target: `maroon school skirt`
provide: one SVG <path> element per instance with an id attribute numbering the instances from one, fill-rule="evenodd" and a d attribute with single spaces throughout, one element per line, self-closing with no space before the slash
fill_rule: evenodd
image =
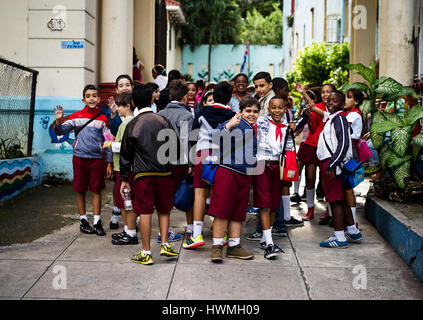
<path id="1" fill-rule="evenodd" d="M 300 146 L 297 156 L 298 160 L 304 163 L 305 164 L 312 164 L 319 165 L 320 161 L 317 157 L 317 148 L 303 142 Z"/>

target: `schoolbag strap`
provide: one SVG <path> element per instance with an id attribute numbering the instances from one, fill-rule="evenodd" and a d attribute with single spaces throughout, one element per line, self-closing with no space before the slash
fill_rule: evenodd
<path id="1" fill-rule="evenodd" d="M 101 115 L 101 112 L 100 112 L 88 121 L 80 128 L 78 129 L 80 130 L 75 131 L 75 138 L 77 137 L 82 130 L 97 118 Z"/>

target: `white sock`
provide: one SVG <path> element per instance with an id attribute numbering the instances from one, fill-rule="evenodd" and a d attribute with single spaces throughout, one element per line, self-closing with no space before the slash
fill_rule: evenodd
<path id="1" fill-rule="evenodd" d="M 224 238 L 213 238 L 213 245 L 223 245 Z"/>
<path id="2" fill-rule="evenodd" d="M 301 181 L 301 177 L 300 175 L 298 180 L 294 182 L 294 195 L 295 193 L 299 194 L 299 190 Z"/>
<path id="3" fill-rule="evenodd" d="M 355 224 L 351 226 L 347 226 L 347 230 L 348 234 L 349 234 L 353 235 L 358 233 L 359 232 Z"/>
<path id="4" fill-rule="evenodd" d="M 128 230 L 128 229 L 127 225 L 124 225 L 124 230 L 126 234 Z"/>
<path id="5" fill-rule="evenodd" d="M 169 246 L 169 243 L 167 242 L 165 243 L 161 243 L 161 245 L 165 245 Z"/>
<path id="6" fill-rule="evenodd" d="M 290 197 L 289 195 L 287 196 L 282 196 L 283 205 L 284 215 L 284 219 L 285 221 L 289 221 L 291 219 L 290 210 Z"/>
<path id="7" fill-rule="evenodd" d="M 80 220 L 83 220 L 84 219 L 88 221 L 87 216 L 86 215 L 82 215 L 81 217 L 80 215 Z"/>
<path id="8" fill-rule="evenodd" d="M 306 195 L 308 208 L 313 208 L 314 206 L 315 193 L 315 189 L 308 190 L 308 188 L 306 191 Z"/>
<path id="9" fill-rule="evenodd" d="M 151 256 L 151 252 L 149 249 L 148 251 L 144 250 L 143 251 L 143 255 L 150 254 Z"/>
<path id="10" fill-rule="evenodd" d="M 101 218 L 101 215 L 94 215 L 94 225 L 96 225 Z"/>
<path id="11" fill-rule="evenodd" d="M 229 247 L 232 247 L 236 246 L 240 244 L 240 238 L 229 238 L 228 241 L 229 241 L 228 244 Z"/>
<path id="12" fill-rule="evenodd" d="M 265 239 L 266 245 L 270 245 L 271 243 L 273 246 L 273 241 L 272 236 L 271 229 L 267 229 L 269 230 L 263 230 L 263 235 Z"/>
<path id="13" fill-rule="evenodd" d="M 358 222 L 357 221 L 356 214 L 356 207 L 351 207 L 352 217 L 353 215 L 354 223 Z"/>
<path id="14" fill-rule="evenodd" d="M 332 217 L 333 216 L 332 213 L 331 205 L 328 203 L 328 208 L 329 216 Z"/>
<path id="15" fill-rule="evenodd" d="M 194 228 L 193 229 L 193 237 L 195 238 L 199 236 L 201 234 L 202 234 L 203 225 L 203 221 L 193 221 Z"/>
<path id="16" fill-rule="evenodd" d="M 335 231 L 335 237 L 337 241 L 344 242 L 346 241 L 345 235 L 344 231 Z"/>
<path id="17" fill-rule="evenodd" d="M 188 226 L 187 224 L 187 232 L 193 233 L 193 224 L 189 224 Z"/>
<path id="18" fill-rule="evenodd" d="M 136 230 L 131 230 L 127 229 L 127 231 L 125 231 L 128 235 L 132 237 L 136 236 Z"/>

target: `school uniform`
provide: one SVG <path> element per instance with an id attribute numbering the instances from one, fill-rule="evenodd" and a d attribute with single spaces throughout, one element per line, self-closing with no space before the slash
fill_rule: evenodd
<path id="1" fill-rule="evenodd" d="M 203 163 L 214 150 L 219 150 L 219 146 L 213 142 L 212 135 L 213 130 L 217 128 L 219 124 L 226 122 L 235 116 L 235 113 L 229 107 L 218 103 L 211 106 L 205 106 L 199 111 L 194 120 L 192 130 L 198 130 L 198 137 L 196 147 L 196 152 L 197 154 L 194 167 L 194 177 L 193 188 L 211 188 L 208 184 L 201 179 L 203 168 Z"/>
<path id="2" fill-rule="evenodd" d="M 359 141 L 361 137 L 363 128 L 363 121 L 362 114 L 359 108 L 353 108 L 353 109 L 345 114 L 348 122 L 350 125 L 352 130 L 351 137 L 353 148 L 353 155 L 355 160 L 359 160 L 358 151 L 358 149 Z"/>
<path id="3" fill-rule="evenodd" d="M 315 113 L 312 113 L 308 120 L 309 133 L 305 141 L 300 146 L 298 153 L 298 160 L 301 161 L 305 164 L 312 164 L 319 165 L 319 160 L 316 155 L 318 142 L 320 134 L 323 130 L 324 124 L 322 120 L 322 117 Z M 327 110 L 325 106 L 324 103 L 320 103 L 315 106 L 326 112 Z"/>
<path id="4" fill-rule="evenodd" d="M 349 123 L 348 122 L 346 117 L 340 111 L 330 115 L 325 114 L 325 124 L 322 132 L 319 137 L 317 149 L 317 156 L 320 162 L 320 169 L 322 173 L 322 180 L 325 197 L 328 202 L 339 201 L 345 201 L 345 191 L 342 184 L 341 174 L 342 172 L 341 166 L 352 159 L 353 155 Z M 335 174 L 335 178 L 329 178 L 325 175 L 327 170 L 333 171 Z"/>
<path id="5" fill-rule="evenodd" d="M 113 162 L 111 150 L 104 151 L 100 150 L 105 140 L 104 133 L 110 133 L 110 129 L 107 117 L 102 114 L 90 123 L 82 130 L 79 133 L 75 140 L 73 148 L 73 191 L 83 193 L 89 190 L 95 192 L 99 192 L 105 188 L 104 173 L 105 169 L 104 158 L 109 163 Z M 93 109 L 86 106 L 83 109 L 74 113 L 65 120 L 62 124 L 58 126 L 54 123 L 54 128 L 56 135 L 60 136 L 66 134 L 72 130 L 77 131 L 100 112 L 99 106 Z"/>
<path id="6" fill-rule="evenodd" d="M 171 211 L 173 207 L 173 203 L 174 185 L 172 177 L 172 166 L 170 163 L 164 164 L 157 157 L 159 149 L 167 142 L 157 140 L 156 138 L 161 130 L 172 129 L 168 120 L 161 116 L 155 113 L 149 108 L 142 108 L 138 116 L 129 122 L 125 130 L 121 145 L 120 160 L 121 181 L 128 181 L 132 167 L 135 177 L 135 195 L 133 203 L 135 214 L 148 215 L 153 214 L 155 208 L 159 213 L 167 213 Z"/>
<path id="7" fill-rule="evenodd" d="M 215 174 L 214 183 L 211 196 L 211 201 L 208 213 L 215 217 L 227 220 L 240 222 L 245 221 L 248 204 L 251 179 L 251 169 L 256 167 L 257 163 L 257 131 L 245 119 L 241 118 L 240 124 L 230 131 L 237 130 L 240 134 L 231 135 L 225 128 L 228 121 L 218 126 L 214 132 L 222 134 L 224 140 L 226 134 L 233 137 L 230 141 L 230 152 L 224 148 L 225 144 L 221 144 L 215 154 L 219 160 L 219 164 Z"/>
<path id="8" fill-rule="evenodd" d="M 261 208 L 270 208 L 274 210 L 280 209 L 280 201 L 282 194 L 282 186 L 291 187 L 292 183 L 281 181 L 280 176 L 280 168 L 279 164 L 280 154 L 282 153 L 286 137 L 289 131 L 289 124 L 284 116 L 280 124 L 275 123 L 270 116 L 265 117 L 259 117 L 257 122 L 259 141 L 258 145 L 257 160 L 264 163 L 264 173 L 254 177 L 254 207 Z M 294 150 L 294 141 L 289 136 L 286 148 L 288 150 Z"/>

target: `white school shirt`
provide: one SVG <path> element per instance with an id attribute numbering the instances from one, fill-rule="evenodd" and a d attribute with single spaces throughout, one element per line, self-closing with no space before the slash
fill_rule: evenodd
<path id="1" fill-rule="evenodd" d="M 348 122 L 349 122 L 353 132 L 351 135 L 351 139 L 359 140 L 361 137 L 362 132 L 363 128 L 363 124 L 362 117 L 358 112 L 350 112 L 346 117 Z"/>

